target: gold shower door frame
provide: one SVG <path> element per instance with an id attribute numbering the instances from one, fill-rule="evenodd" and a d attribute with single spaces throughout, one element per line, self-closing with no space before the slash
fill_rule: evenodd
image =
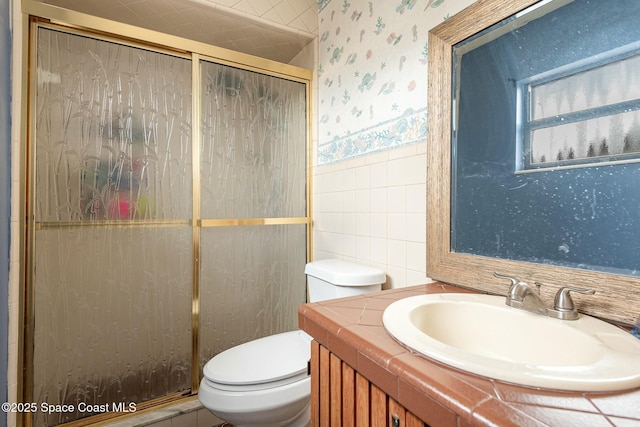
<path id="1" fill-rule="evenodd" d="M 311 230 L 311 112 L 311 71 L 169 35 L 164 34 L 71 11 L 30 0 L 22 0 L 23 22 L 23 69 L 31 71 L 23 83 L 21 139 L 28 142 L 21 146 L 21 162 L 24 168 L 21 184 L 21 213 L 23 233 L 20 237 L 21 253 L 20 314 L 17 369 L 19 401 L 33 403 L 34 371 L 34 333 L 35 305 L 33 296 L 35 231 L 45 229 L 89 227 L 153 227 L 192 226 L 193 271 L 191 319 L 192 327 L 192 360 L 190 397 L 197 392 L 200 380 L 199 358 L 200 342 L 200 255 L 201 232 L 203 228 L 284 225 L 304 224 L 306 232 L 306 259 L 311 260 L 312 235 Z M 190 221 L 154 220 L 55 222 L 36 222 L 34 213 L 35 199 L 35 90 L 37 77 L 35 71 L 38 28 L 47 28 L 153 51 L 191 60 L 192 78 L 191 135 L 192 165 L 192 217 Z M 304 84 L 306 88 L 306 170 L 306 217 L 203 219 L 201 215 L 200 151 L 201 131 L 201 79 L 200 74 L 202 60 Z M 183 392 L 139 404 L 137 410 L 159 405 L 185 397 Z M 82 425 L 111 418 L 114 414 L 104 414 L 71 422 L 65 425 Z M 33 419 L 29 413 L 18 414 L 18 426 L 33 426 Z"/>

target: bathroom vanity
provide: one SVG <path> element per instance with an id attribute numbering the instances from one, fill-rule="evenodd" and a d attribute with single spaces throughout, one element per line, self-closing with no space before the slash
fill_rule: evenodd
<path id="1" fill-rule="evenodd" d="M 395 301 L 407 297 L 431 293 L 459 293 L 472 291 L 440 283 L 389 290 L 378 293 L 304 305 L 299 308 L 299 326 L 313 337 L 311 366 L 312 384 L 312 426 L 338 425 L 345 426 L 429 426 L 433 427 L 506 426 L 539 426 L 560 425 L 623 426 L 640 425 L 640 388 L 613 392 L 573 392 L 531 388 L 501 382 L 458 370 L 412 352 L 394 340 L 383 328 L 382 315 L 385 308 Z"/>
<path id="2" fill-rule="evenodd" d="M 607 63 L 626 68 L 629 58 L 640 59 L 640 33 L 634 20 L 637 2 L 616 2 L 616 7 L 588 1 L 486 0 L 476 2 L 429 31 L 429 78 L 427 154 L 427 276 L 477 290 L 473 291 L 439 282 L 360 296 L 303 305 L 299 309 L 299 326 L 312 336 L 312 426 L 429 426 L 434 427 L 507 426 L 640 426 L 640 387 L 614 391 L 566 391 L 517 385 L 456 369 L 404 347 L 385 331 L 382 312 L 396 300 L 432 293 L 479 293 L 506 294 L 506 284 L 495 277 L 507 275 L 531 284 L 542 283 L 534 298 L 554 302 L 553 311 L 564 312 L 565 307 L 553 300 L 559 288 L 569 286 L 590 294 L 578 301 L 580 312 L 626 324 L 635 321 L 640 300 L 637 258 L 636 211 L 616 204 L 637 195 L 640 151 L 621 160 L 603 149 L 595 157 L 589 150 L 578 160 L 572 147 L 586 141 L 584 130 L 593 116 L 617 122 L 629 111 L 616 109 L 628 105 L 614 101 L 593 107 L 569 101 L 574 106 L 565 116 L 553 114 L 539 118 L 534 114 L 536 102 L 529 102 L 528 93 L 538 93 L 544 105 L 563 105 L 553 85 L 568 81 L 567 87 L 579 88 L 598 79 L 601 55 L 607 56 Z M 564 131 L 570 122 L 580 136 L 553 143 L 547 155 L 540 148 L 553 138 L 540 130 Z M 588 369 L 601 375 L 596 365 L 583 361 L 568 367 L 553 363 L 529 365 L 563 373 Z M 636 89 L 638 79 L 621 81 L 615 74 L 607 77 L 611 84 Z M 567 353 L 554 348 L 560 353 L 538 352 L 557 363 Z M 624 145 L 624 133 L 612 131 L 608 140 Z M 633 246 L 625 247 L 612 229 L 630 237 Z M 633 111 L 640 122 L 640 95 L 634 96 Z M 487 67 L 506 64 L 508 57 L 514 61 L 497 72 Z M 581 92 L 575 88 L 568 99 L 581 99 Z M 625 265 L 610 266 L 628 256 L 633 258 Z M 498 369 L 520 372 L 516 367 L 499 365 Z M 594 5 L 607 8 L 606 12 L 593 12 Z M 596 383 L 611 385 L 599 375 Z M 446 316 L 430 319 L 439 325 Z M 633 171 L 633 180 L 627 178 L 628 169 Z M 521 332 L 539 330 L 534 325 Z M 590 36 L 607 44 L 597 45 Z M 474 348 L 490 340 L 480 339 Z M 545 334 L 540 341 L 550 346 Z M 625 364 L 640 363 L 626 358 Z M 476 315 L 488 326 L 487 318 Z M 595 236 L 598 242 L 583 240 Z M 532 43 L 523 43 L 526 34 Z M 489 78 L 479 83 L 475 77 Z M 556 194 L 557 189 L 571 193 Z"/>

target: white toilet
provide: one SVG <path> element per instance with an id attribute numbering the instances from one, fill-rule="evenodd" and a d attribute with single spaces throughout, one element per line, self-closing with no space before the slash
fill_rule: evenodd
<path id="1" fill-rule="evenodd" d="M 251 426 L 271 427 L 282 426 L 308 426 L 310 422 L 310 378 L 308 372 L 311 337 L 302 331 L 297 330 L 264 337 L 229 349 L 213 357 L 204 367 L 204 375 L 198 392 L 200 403 L 218 417 L 236 427 Z M 307 263 L 305 270 L 308 280 L 309 301 L 313 302 L 379 291 L 386 278 L 385 273 L 378 269 L 340 260 L 330 259 Z"/>

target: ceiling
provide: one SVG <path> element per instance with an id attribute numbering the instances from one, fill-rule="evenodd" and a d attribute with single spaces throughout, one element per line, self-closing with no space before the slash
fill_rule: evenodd
<path id="1" fill-rule="evenodd" d="M 317 0 L 41 0 L 42 2 L 88 14 L 193 40 L 284 63 L 288 63 L 317 36 L 318 28 Z"/>

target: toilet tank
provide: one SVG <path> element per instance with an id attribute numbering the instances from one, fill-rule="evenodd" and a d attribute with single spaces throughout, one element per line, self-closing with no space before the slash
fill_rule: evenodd
<path id="1" fill-rule="evenodd" d="M 383 271 L 375 268 L 337 259 L 327 259 L 308 263 L 305 268 L 308 283 L 309 301 L 314 302 L 380 291 L 382 285 L 386 280 L 386 276 Z"/>

